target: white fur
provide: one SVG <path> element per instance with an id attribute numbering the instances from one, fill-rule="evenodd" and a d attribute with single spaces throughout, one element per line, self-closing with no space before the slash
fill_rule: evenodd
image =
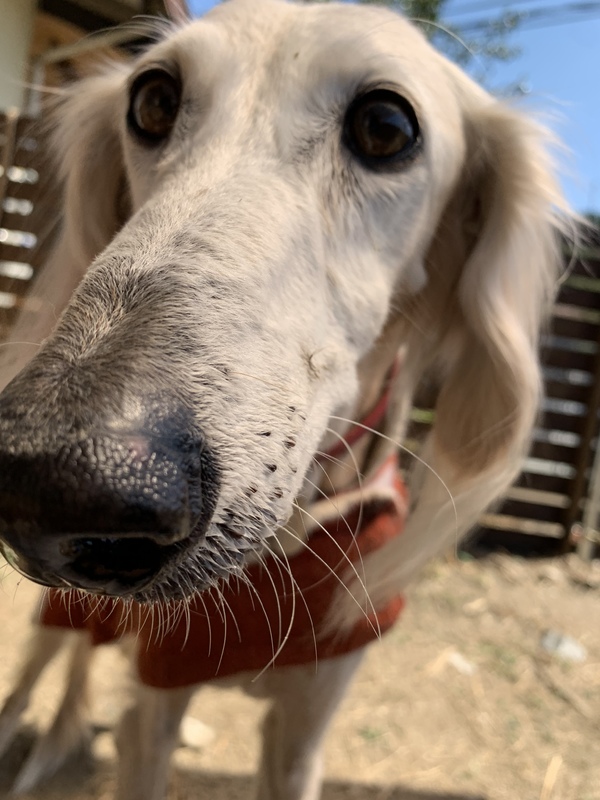
<path id="1" fill-rule="evenodd" d="M 62 105 L 54 139 L 65 187 L 63 237 L 37 288 L 48 309 L 33 336 L 39 342 L 53 329 L 57 312 L 79 283 L 63 319 L 86 319 L 85 352 L 91 352 L 114 322 L 98 294 L 118 295 L 120 283 L 143 280 L 162 296 L 161 314 L 168 320 L 145 345 L 140 370 L 166 385 L 183 386 L 196 401 L 198 418 L 212 447 L 223 455 L 222 486 L 213 524 L 232 506 L 251 524 L 255 546 L 274 529 L 256 510 L 267 506 L 278 525 L 304 537 L 303 512 L 291 516 L 295 497 L 315 500 L 308 478 L 330 487 L 311 465 L 315 450 L 326 448 L 348 424 L 335 418 L 358 419 L 372 404 L 399 349 L 404 355 L 384 433 L 394 439 L 401 437 L 415 391 L 424 374 L 433 374 L 441 386 L 434 427 L 422 455 L 427 465 L 414 471 L 411 514 L 404 535 L 365 561 L 365 585 L 376 604 L 407 584 L 427 560 L 461 536 L 518 474 L 539 405 L 538 331 L 551 299 L 559 262 L 557 211 L 564 208 L 545 149 L 547 134 L 528 118 L 491 97 L 434 50 L 412 25 L 385 9 L 337 4 L 297 4 L 263 0 L 231 0 L 198 21 L 175 30 L 131 67 L 120 66 L 73 88 Z M 374 84 L 393 86 L 415 105 L 425 145 L 415 162 L 397 171 L 369 171 L 353 160 L 340 143 L 342 115 L 358 88 Z M 163 150 L 144 149 L 129 136 L 125 124 L 129 75 L 163 59 L 180 65 L 186 98 L 171 143 Z M 318 741 L 333 707 L 306 726 L 295 765 L 306 766 L 300 779 L 279 752 L 266 768 L 260 796 L 274 800 L 317 798 L 319 782 L 310 742 Z M 337 629 L 352 625 L 364 604 L 362 585 L 350 574 L 329 623 Z M 160 347 L 171 330 L 179 328 L 201 344 L 204 356 L 189 362 L 177 354 L 166 363 Z M 4 374 L 13 375 L 33 353 L 15 342 L 32 339 L 30 320 L 23 318 L 14 335 Z M 281 696 L 296 692 L 309 704 L 316 684 L 291 676 Z M 328 481 L 343 489 L 350 473 L 332 465 Z M 118 796 L 131 800 L 136 777 L 123 777 Z M 269 459 L 277 463 L 278 497 L 273 497 L 274 478 L 261 468 Z M 293 436 L 297 446 L 284 457 L 275 444 Z M 355 667 L 329 670 L 329 688 Z M 359 446 L 352 455 L 366 471 L 373 468 Z M 251 499 L 238 495 L 251 481 L 258 490 Z M 254 435 L 265 424 L 274 434 L 267 438 Z M 140 705 L 127 724 L 144 715 Z M 384 439 L 379 455 L 394 446 Z M 213 365 L 226 364 L 227 377 Z M 193 581 L 193 564 L 184 579 Z M 221 294 L 210 302 L 215 285 Z"/>

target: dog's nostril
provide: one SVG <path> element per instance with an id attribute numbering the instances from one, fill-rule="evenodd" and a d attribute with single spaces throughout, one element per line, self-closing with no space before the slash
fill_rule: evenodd
<path id="1" fill-rule="evenodd" d="M 74 582 L 82 588 L 94 589 L 116 583 L 125 589 L 133 586 L 137 588 L 154 577 L 163 565 L 166 556 L 165 549 L 172 549 L 158 544 L 151 539 L 145 537 L 125 538 L 110 537 L 94 538 L 81 537 L 65 540 L 60 543 L 60 552 L 69 562 L 69 570 Z"/>

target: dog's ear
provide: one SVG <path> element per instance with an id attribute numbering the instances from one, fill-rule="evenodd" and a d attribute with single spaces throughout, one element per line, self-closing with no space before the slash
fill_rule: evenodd
<path id="1" fill-rule="evenodd" d="M 400 312 L 389 323 L 398 326 L 395 336 L 406 344 L 406 359 L 398 380 L 400 398 L 411 397 L 423 374 L 430 371 L 440 382 L 432 429 L 411 477 L 411 509 L 403 535 L 365 559 L 365 580 L 375 606 L 411 581 L 427 561 L 476 523 L 484 509 L 505 491 L 520 470 L 539 407 L 541 380 L 537 349 L 539 333 L 545 313 L 549 309 L 560 265 L 560 209 L 566 210 L 546 153 L 544 131 L 503 105 L 488 98 L 466 114 L 467 145 L 465 162 L 425 259 L 427 283 L 416 296 L 399 304 Z M 349 600 L 339 595 L 335 616 L 337 625 L 356 619 L 356 599 L 363 603 L 365 593 L 357 581 L 350 581 Z"/>
<path id="2" fill-rule="evenodd" d="M 58 161 L 59 176 L 64 186 L 62 234 L 62 241 L 65 248 L 71 251 L 71 257 L 84 268 L 104 249 L 129 216 L 129 201 L 120 140 L 116 87 L 124 79 L 119 70 L 107 74 L 88 78 L 76 84 L 59 102 L 54 112 L 55 125 L 52 137 L 53 149 Z"/>
<path id="3" fill-rule="evenodd" d="M 115 87 L 124 77 L 118 72 L 79 81 L 57 101 L 52 114 L 54 121 L 50 140 L 57 163 L 56 171 L 63 185 L 62 219 L 56 241 L 46 262 L 38 272 L 7 340 L 0 353 L 0 389 L 4 387 L 36 353 L 39 345 L 51 332 L 86 270 L 97 254 L 103 250 L 126 220 L 129 213 L 129 204 L 118 131 L 115 105 Z M 56 209 L 50 207 L 48 213 L 56 217 Z"/>
<path id="4" fill-rule="evenodd" d="M 549 308 L 558 274 L 560 245 L 557 216 L 563 201 L 555 184 L 541 128 L 502 104 L 491 101 L 466 113 L 467 155 L 459 182 L 445 211 L 427 259 L 428 284 L 418 301 L 422 318 L 419 324 L 434 332 L 436 365 L 443 377 L 435 414 L 432 443 L 438 462 L 442 460 L 459 481 L 480 475 L 502 461 L 519 459 L 527 444 L 539 405 L 540 377 L 537 348 L 540 325 Z"/>
<path id="5" fill-rule="evenodd" d="M 165 0 L 165 9 L 168 17 L 174 22 L 180 24 L 188 21 L 192 18 L 187 0 Z"/>

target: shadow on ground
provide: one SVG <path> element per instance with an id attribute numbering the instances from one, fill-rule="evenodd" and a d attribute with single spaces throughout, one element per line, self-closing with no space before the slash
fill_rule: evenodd
<path id="1" fill-rule="evenodd" d="M 97 764 L 88 750 L 74 754 L 55 776 L 43 782 L 41 788 L 22 797 L 34 797 L 39 798 L 60 796 L 64 793 L 65 799 L 81 797 L 82 788 L 86 783 L 102 766 Z M 15 779 L 37 740 L 37 731 L 33 728 L 26 726 L 17 732 L 10 746 L 0 759 L 0 800 L 14 800 L 14 795 L 10 791 Z M 88 793 L 83 796 L 92 799 L 95 795 Z"/>
<path id="2" fill-rule="evenodd" d="M 82 754 L 63 767 L 56 775 L 26 797 L 53 800 L 60 798 L 66 800 L 74 800 L 110 797 L 114 776 L 114 764 L 94 763 L 91 757 Z M 194 800 L 209 797 L 213 800 L 251 800 L 254 796 L 254 776 L 233 776 L 228 774 L 179 769 L 174 774 L 173 796 L 180 800 Z M 487 800 L 482 795 L 431 792 L 426 790 L 414 790 L 404 786 L 383 786 L 347 782 L 327 781 L 324 788 L 322 800 Z M 34 740 L 33 730 L 24 729 L 16 737 L 7 753 L 0 760 L 0 800 L 8 800 L 11 796 L 10 787 Z"/>
<path id="3" fill-rule="evenodd" d="M 431 792 L 426 790 L 415 790 L 405 786 L 387 786 L 335 781 L 326 781 L 321 800 L 488 800 L 481 795 Z M 179 772 L 179 785 L 183 784 L 189 789 L 190 797 L 209 797 L 213 800 L 250 800 L 254 795 L 252 789 L 253 782 L 251 778 L 212 773 Z"/>

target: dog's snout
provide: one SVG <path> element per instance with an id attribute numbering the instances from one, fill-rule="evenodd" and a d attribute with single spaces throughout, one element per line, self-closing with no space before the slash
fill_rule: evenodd
<path id="1" fill-rule="evenodd" d="M 121 427 L 86 436 L 66 435 L 57 441 L 56 426 L 49 425 L 45 433 L 24 427 L 20 432 L 8 414 L 3 417 L 0 407 L 0 537 L 5 557 L 20 571 L 39 583 L 79 587 L 87 590 L 116 595 L 130 594 L 147 586 L 203 535 L 214 509 L 217 475 L 213 460 L 202 437 L 189 431 L 180 415 L 130 431 Z"/>

